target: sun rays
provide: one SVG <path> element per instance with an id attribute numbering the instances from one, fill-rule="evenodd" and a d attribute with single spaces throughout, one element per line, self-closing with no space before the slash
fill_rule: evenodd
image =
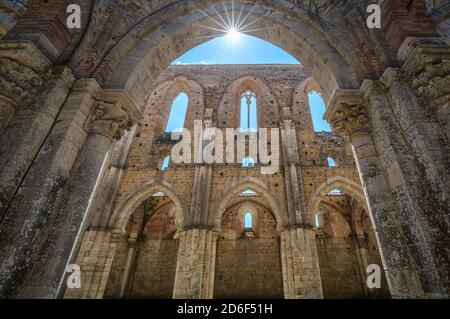
<path id="1" fill-rule="evenodd" d="M 219 4 L 211 4 L 210 8 L 214 13 L 213 15 L 209 14 L 203 9 L 197 8 L 197 11 L 203 15 L 209 23 L 199 24 L 201 23 L 194 24 L 201 29 L 210 31 L 208 35 L 193 37 L 193 40 L 197 40 L 212 39 L 218 37 L 226 37 L 231 43 L 235 44 L 239 42 L 243 35 L 252 35 L 256 32 L 273 28 L 274 27 L 259 28 L 251 27 L 266 16 L 264 15 L 251 19 L 257 5 L 253 4 L 251 7 L 244 1 L 231 1 L 231 7 L 227 7 L 225 3 Z"/>

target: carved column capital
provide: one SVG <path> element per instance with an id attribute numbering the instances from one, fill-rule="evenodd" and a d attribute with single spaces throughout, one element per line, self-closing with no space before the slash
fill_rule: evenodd
<path id="1" fill-rule="evenodd" d="M 358 132 L 364 131 L 368 131 L 370 126 L 369 123 L 369 117 L 364 99 L 364 93 L 358 90 L 336 90 L 333 94 L 331 100 L 324 116 L 325 119 L 332 125 L 333 129 L 346 136 L 349 137 Z"/>
<path id="2" fill-rule="evenodd" d="M 110 90 L 103 90 L 97 97 L 94 106 L 90 121 L 88 125 L 88 129 L 89 133 L 103 135 L 111 139 L 120 139 L 125 131 L 129 130 L 132 126 L 138 122 L 141 117 L 140 113 L 135 105 L 124 91 Z"/>

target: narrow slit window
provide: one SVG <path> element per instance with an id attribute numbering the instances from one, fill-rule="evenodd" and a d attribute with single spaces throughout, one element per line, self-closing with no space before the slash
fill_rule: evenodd
<path id="1" fill-rule="evenodd" d="M 336 167 L 337 165 L 336 166 L 336 161 L 331 157 L 330 156 L 328 157 L 327 158 L 328 167 Z"/>
<path id="2" fill-rule="evenodd" d="M 251 229 L 253 226 L 253 218 L 251 213 L 249 212 L 247 212 L 244 217 L 244 225 L 245 229 Z"/>
<path id="3" fill-rule="evenodd" d="M 168 169 L 170 164 L 170 156 L 166 156 L 163 160 L 161 165 L 159 169 L 163 171 Z"/>

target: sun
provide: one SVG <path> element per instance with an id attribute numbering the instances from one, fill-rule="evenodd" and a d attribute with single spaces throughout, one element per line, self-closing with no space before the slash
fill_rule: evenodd
<path id="1" fill-rule="evenodd" d="M 241 33 L 237 28 L 233 27 L 232 27 L 227 30 L 227 37 L 234 42 L 236 42 L 240 39 L 241 35 Z"/>

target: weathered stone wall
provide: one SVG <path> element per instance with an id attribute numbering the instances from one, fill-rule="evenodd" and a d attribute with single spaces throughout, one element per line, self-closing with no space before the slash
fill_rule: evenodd
<path id="1" fill-rule="evenodd" d="M 324 298 L 364 298 L 363 284 L 360 277 L 354 244 L 351 237 L 343 238 L 332 238 L 320 238 L 316 239 L 317 246 Z"/>
<path id="2" fill-rule="evenodd" d="M 217 243 L 215 276 L 214 285 L 214 298 L 283 298 L 283 286 L 280 253 L 280 246 L 279 237 L 276 231 L 276 221 L 268 210 L 263 206 L 244 200 L 233 206 L 224 214 Z M 243 221 L 245 212 L 252 212 L 253 228 L 245 229 Z"/>
<path id="3" fill-rule="evenodd" d="M 250 87 L 257 95 L 258 127 L 263 128 L 280 127 L 280 114 L 293 105 L 297 105 L 296 139 L 299 146 L 298 155 L 300 159 L 305 205 L 315 196 L 314 191 L 328 180 L 339 177 L 358 184 L 359 180 L 350 149 L 343 139 L 335 133 L 313 132 L 308 93 L 312 90 L 321 91 L 301 65 L 208 65 L 180 66 L 176 65 L 168 68 L 156 82 L 143 112 L 144 116 L 139 126 L 132 144 L 115 204 L 116 210 L 132 194 L 136 192 L 149 181 L 153 183 L 168 185 L 183 206 L 189 207 L 197 172 L 194 164 L 170 164 L 169 169 L 161 171 L 159 167 L 163 157 L 169 155 L 173 145 L 164 134 L 173 99 L 182 91 L 190 97 L 184 127 L 192 131 L 194 127 L 194 120 L 209 120 L 220 128 L 239 128 L 240 93 Z M 278 298 L 283 296 L 283 272 L 288 272 L 288 268 L 282 269 L 279 234 L 275 227 L 282 227 L 286 217 L 282 214 L 288 200 L 287 196 L 284 154 L 280 148 L 280 170 L 274 174 L 262 175 L 259 166 L 243 168 L 241 163 L 229 164 L 213 164 L 208 185 L 209 197 L 199 197 L 202 202 L 208 201 L 208 216 L 200 223 L 219 229 L 213 275 L 214 297 L 269 297 Z M 263 194 L 257 191 L 257 197 L 250 198 L 259 209 L 254 220 L 255 237 L 247 238 L 244 231 L 242 215 L 238 208 L 248 199 L 237 196 L 224 198 L 233 186 L 242 184 L 246 179 L 263 182 L 275 199 L 281 210 L 276 218 L 270 216 L 273 203 Z M 340 272 L 354 276 L 352 262 L 345 264 L 346 257 L 337 250 L 329 253 L 343 262 L 329 263 L 321 282 L 334 280 L 333 275 Z M 342 285 L 333 291 L 333 296 L 363 295 L 352 287 Z M 121 270 L 114 270 L 117 265 L 113 265 L 111 286 L 117 279 Z M 336 159 L 337 167 L 328 167 L 327 155 Z M 227 212 L 217 215 L 216 208 L 222 204 Z M 150 281 L 150 274 L 138 274 L 139 278 Z M 155 252 L 139 249 L 138 256 L 145 252 L 157 256 Z M 297 290 L 295 294 L 307 294 L 307 290 Z M 248 189 L 256 190 L 258 186 L 249 184 Z M 347 288 L 353 290 L 344 295 L 342 291 Z M 151 218 L 154 220 L 161 213 L 157 213 Z M 327 253 L 323 248 L 320 257 Z M 308 265 L 312 265 L 315 259 L 311 259 Z M 252 288 L 255 284 L 260 288 L 256 290 Z M 349 255 L 355 258 L 353 250 Z M 247 189 L 241 185 L 240 191 Z M 126 257 L 118 255 L 119 260 Z M 141 296 L 145 294 L 142 287 Z M 291 249 L 290 243 L 286 249 Z"/>
<path id="4" fill-rule="evenodd" d="M 130 277 L 130 289 L 124 298 L 149 299 L 172 299 L 179 243 L 177 240 L 159 240 L 145 239 L 138 243 L 136 261 L 134 272 Z M 119 298 L 120 286 L 126 261 L 127 253 L 127 243 L 124 239 L 121 243 L 116 243 L 117 247 L 111 271 L 108 278 L 108 283 L 106 287 L 104 298 Z"/>

